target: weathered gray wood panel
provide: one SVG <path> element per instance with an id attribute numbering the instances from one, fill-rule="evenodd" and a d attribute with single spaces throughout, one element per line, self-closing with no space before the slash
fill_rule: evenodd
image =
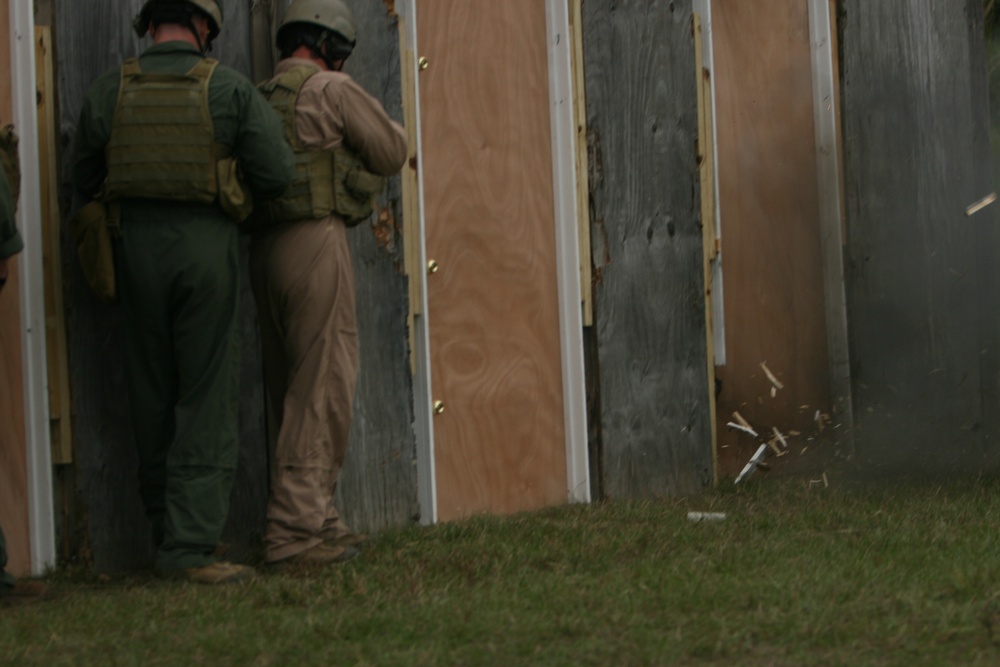
<path id="1" fill-rule="evenodd" d="M 589 0 L 583 4 L 584 54 L 588 132 L 590 136 L 591 222 L 594 266 L 597 352 L 587 363 L 600 365 L 596 375 L 599 386 L 589 388 L 600 411 L 602 492 L 605 497 L 637 497 L 694 492 L 712 483 L 712 449 L 706 347 L 697 147 L 697 95 L 690 0 Z"/>
<path id="2" fill-rule="evenodd" d="M 361 343 L 361 368 L 350 447 L 338 490 L 337 503 L 348 523 L 358 529 L 373 530 L 410 521 L 419 515 L 415 458 L 416 448 L 407 330 L 408 286 L 403 270 L 402 216 L 400 177 L 392 177 L 384 203 L 387 215 L 369 225 L 361 225 L 349 233 L 357 282 L 358 321 Z M 387 3 L 354 1 L 350 4 L 358 25 L 358 44 L 345 69 L 369 92 L 379 99 L 392 117 L 403 123 L 399 41 L 396 19 L 387 14 Z"/>
<path id="3" fill-rule="evenodd" d="M 118 348 L 119 330 L 115 309 L 98 303 L 90 294 L 77 265 L 71 241 L 62 242 L 73 399 L 76 488 L 70 501 L 73 511 L 61 534 L 74 541 L 69 550 L 92 561 L 100 571 L 129 569 L 147 564 L 151 556 L 146 524 L 137 495 L 134 454 Z M 362 341 L 362 370 L 352 444 L 338 497 L 346 519 L 365 531 L 409 521 L 417 513 L 410 383 L 406 343 L 406 284 L 401 272 L 401 248 L 395 226 L 385 224 L 377 229 L 362 227 L 352 233 L 358 283 L 359 325 Z M 143 0 L 130 0 L 126 10 L 117 0 L 91 0 L 85 3 L 55 0 L 55 15 L 63 146 L 70 147 L 81 102 L 92 79 L 147 46 L 131 33 L 130 22 Z M 262 534 L 267 490 L 265 409 L 255 312 L 248 284 L 244 279 L 242 302 L 243 353 L 240 466 L 224 540 L 240 547 L 255 548 Z M 351 64 L 351 72 L 386 104 L 396 118 L 401 118 L 398 43 L 395 28 L 381 4 L 358 10 L 362 44 Z M 251 64 L 250 2 L 227 2 L 225 7 L 225 25 L 211 55 L 249 76 Z M 390 188 L 388 201 L 398 221 L 399 179 Z M 61 187 L 65 213 L 71 209 L 68 171 Z"/>
<path id="4" fill-rule="evenodd" d="M 848 245 L 846 275 L 857 450 L 862 463 L 884 472 L 980 471 L 995 455 L 998 334 L 996 209 L 992 207 L 970 218 L 964 214 L 968 206 L 993 190 L 988 137 L 988 113 L 981 0 L 843 0 L 841 5 L 842 93 Z"/>

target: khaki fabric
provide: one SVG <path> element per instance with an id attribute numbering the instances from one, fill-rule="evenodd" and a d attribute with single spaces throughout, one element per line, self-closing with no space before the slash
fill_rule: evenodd
<path id="1" fill-rule="evenodd" d="M 321 219 L 282 224 L 254 236 L 250 246 L 251 281 L 260 316 L 266 380 L 270 397 L 279 411 L 280 427 L 272 459 L 271 495 L 267 515 L 265 559 L 272 562 L 291 557 L 327 539 L 339 537 L 349 532 L 332 500 L 348 448 L 354 396 L 359 368 L 359 346 L 356 320 L 355 281 L 345 222 L 335 215 Z M 404 129 L 387 115 L 379 102 L 343 73 L 322 71 L 309 78 L 302 87 L 296 107 L 296 130 L 303 145 L 329 151 L 346 144 L 375 173 L 388 176 L 400 171 L 408 154 Z M 278 76 L 295 66 L 309 65 L 311 61 L 287 58 L 276 67 Z"/>
<path id="2" fill-rule="evenodd" d="M 349 75 L 339 72 L 323 71 L 309 78 L 302 87 L 296 109 L 296 131 L 303 146 L 331 150 L 338 147 L 346 140 L 353 152 L 361 158 L 372 172 L 386 176 L 398 173 L 406 159 L 407 147 L 405 130 L 385 113 L 379 101 L 359 86 Z M 311 61 L 291 58 L 280 62 L 276 68 L 277 76 L 296 66 L 308 66 Z"/>
<path id="3" fill-rule="evenodd" d="M 332 217 L 325 220 L 295 223 L 253 240 L 250 250 L 251 279 L 260 318 L 265 372 L 269 394 L 279 413 L 280 429 L 273 457 L 271 500 L 267 511 L 266 558 L 272 561 L 289 557 L 322 541 L 319 536 L 341 526 L 333 498 L 337 477 L 346 455 L 359 360 L 353 268 L 344 224 Z"/>

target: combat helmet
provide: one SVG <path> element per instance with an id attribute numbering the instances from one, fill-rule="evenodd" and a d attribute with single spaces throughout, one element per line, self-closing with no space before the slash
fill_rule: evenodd
<path id="1" fill-rule="evenodd" d="M 313 43 L 307 45 L 317 50 L 330 60 L 344 60 L 350 55 L 356 45 L 357 37 L 356 23 L 352 12 L 342 0 L 294 0 L 285 13 L 276 34 L 276 43 L 279 49 L 284 50 L 287 45 L 292 26 L 305 24 L 319 27 L 321 31 L 319 38 Z M 328 50 L 323 54 L 324 46 Z"/>
<path id="2" fill-rule="evenodd" d="M 223 14 L 221 4 L 218 0 L 146 0 L 142 8 L 133 21 L 133 27 L 138 36 L 142 37 L 147 33 L 153 7 L 158 4 L 188 4 L 201 11 L 209 18 L 209 30 L 208 41 L 210 42 L 216 38 L 220 32 L 223 21 Z"/>

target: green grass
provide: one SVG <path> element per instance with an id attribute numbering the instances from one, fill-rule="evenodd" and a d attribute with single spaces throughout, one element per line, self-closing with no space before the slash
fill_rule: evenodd
<path id="1" fill-rule="evenodd" d="M 52 599 L 0 611 L 0 665 L 744 665 L 1000 665 L 1000 479 L 894 484 L 877 488 L 834 483 L 828 488 L 802 480 L 761 476 L 742 488 L 727 487 L 706 496 L 650 502 L 615 502 L 555 509 L 507 518 L 478 517 L 464 522 L 384 533 L 358 560 L 328 570 L 264 575 L 247 586 L 208 588 L 135 576 L 106 580 L 62 573 L 51 577 Z M 691 523 L 687 510 L 726 511 L 721 523 Z"/>

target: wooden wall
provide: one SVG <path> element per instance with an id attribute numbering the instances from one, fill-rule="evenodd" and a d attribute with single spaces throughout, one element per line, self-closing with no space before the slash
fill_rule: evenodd
<path id="1" fill-rule="evenodd" d="M 62 539 L 69 557 L 90 560 L 99 571 L 135 568 L 150 562 L 148 533 L 137 494 L 135 462 L 118 350 L 120 333 L 115 309 L 96 302 L 87 289 L 67 238 L 63 241 L 63 257 L 74 416 L 75 466 L 57 472 L 68 510 L 61 518 Z M 362 363 L 351 448 L 338 492 L 343 515 L 359 529 L 372 531 L 409 521 L 417 514 L 412 413 L 406 330 L 406 284 L 402 274 L 402 249 L 398 234 L 399 179 L 392 179 L 387 200 L 390 206 L 377 226 L 361 226 L 351 233 L 358 287 L 358 308 Z M 149 45 L 138 41 L 130 29 L 131 18 L 141 6 L 141 0 L 124 3 L 113 0 L 54 0 L 63 145 L 70 147 L 82 99 L 92 79 Z M 242 379 L 240 468 L 224 540 L 240 547 L 256 548 L 262 534 L 266 492 L 266 417 L 254 308 L 248 284 L 244 279 L 242 324 L 244 365 Z M 347 70 L 382 101 L 397 119 L 401 118 L 398 41 L 395 24 L 382 3 L 354 3 L 360 31 L 359 47 Z M 252 62 L 250 3 L 226 2 L 224 28 L 211 55 L 249 76 Z M 62 180 L 64 215 L 71 209 L 68 178 Z"/>
<path id="2" fill-rule="evenodd" d="M 713 0 L 712 10 L 717 116 L 719 199 L 721 218 L 726 364 L 717 368 L 719 388 L 717 420 L 721 475 L 733 478 L 758 447 L 759 440 L 725 426 L 737 411 L 767 440 L 776 428 L 797 444 L 818 433 L 814 413 L 831 414 L 823 283 L 815 126 L 813 118 L 813 73 L 810 55 L 809 5 L 801 0 Z M 762 364 L 784 385 L 774 392 Z"/>
<path id="3" fill-rule="evenodd" d="M 840 15 L 847 235 L 846 279 L 857 451 L 862 462 L 881 472 L 980 471 L 996 466 L 998 362 L 1000 355 L 997 205 L 967 217 L 966 208 L 996 188 L 990 165 L 986 77 L 983 46 L 982 0 L 841 0 Z"/>
<path id="4" fill-rule="evenodd" d="M 591 226 L 593 250 L 595 327 L 588 334 L 588 388 L 592 427 L 592 472 L 604 497 L 656 496 L 697 491 L 713 483 L 713 469 L 705 328 L 703 260 L 697 151 L 697 86 L 690 0 L 588 0 L 583 4 L 584 60 L 590 166 Z"/>
<path id="5" fill-rule="evenodd" d="M 481 512 L 510 513 L 567 503 L 567 472 L 555 241 L 551 122 L 545 5 L 537 0 L 506 0 L 502 3 L 471 3 L 466 0 L 422 0 L 416 4 L 419 53 L 430 65 L 419 75 L 426 252 L 439 269 L 427 277 L 427 315 L 433 398 L 444 403 L 445 410 L 434 417 L 434 455 L 438 518 L 447 521 Z M 503 59 L 494 55 L 509 50 Z"/>
<path id="6" fill-rule="evenodd" d="M 25 426 L 18 258 L 11 260 L 8 282 L 0 294 L 0 525 L 6 537 L 9 561 L 8 570 L 17 574 L 26 574 L 30 568 L 30 558 Z M 10 51 L 9 0 L 0 0 L 0 35 L 4 36 L 0 51 L 0 125 L 12 122 L 11 60 Z"/>

